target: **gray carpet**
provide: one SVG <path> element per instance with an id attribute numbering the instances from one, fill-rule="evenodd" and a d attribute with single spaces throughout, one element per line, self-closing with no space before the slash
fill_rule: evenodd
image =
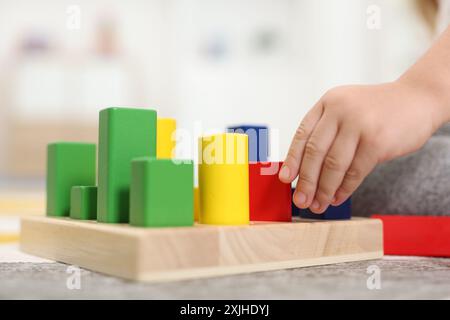
<path id="1" fill-rule="evenodd" d="M 69 290 L 66 286 L 66 279 L 70 275 L 66 273 L 67 266 L 59 263 L 0 263 L 0 299 L 20 298 L 25 299 L 79 299 L 83 298 L 96 299 L 246 299 L 418 299 L 450 299 L 450 259 L 424 258 L 390 258 L 381 260 L 338 264 L 326 266 L 304 268 L 200 280 L 154 284 L 135 283 L 83 270 L 81 274 L 81 290 Z M 368 290 L 366 283 L 368 276 L 366 268 L 371 265 L 379 266 L 381 273 L 381 290 Z"/>
<path id="2" fill-rule="evenodd" d="M 355 193 L 352 198 L 354 215 L 363 216 L 369 216 L 374 213 L 387 214 L 430 215 L 450 215 L 450 125 L 446 125 L 435 134 L 420 151 L 405 157 L 378 166 Z"/>

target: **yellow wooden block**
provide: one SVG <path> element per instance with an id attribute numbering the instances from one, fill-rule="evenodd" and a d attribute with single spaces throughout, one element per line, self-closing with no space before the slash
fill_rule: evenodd
<path id="1" fill-rule="evenodd" d="M 6 243 L 15 242 L 19 241 L 19 234 L 0 234 L 0 244 L 2 243 Z"/>
<path id="2" fill-rule="evenodd" d="M 228 133 L 199 138 L 199 169 L 200 223 L 218 225 L 241 225 L 249 223 L 249 188 L 248 165 L 248 136 L 244 134 Z"/>
<path id="3" fill-rule="evenodd" d="M 199 222 L 200 218 L 200 196 L 199 189 L 200 188 L 196 187 L 194 189 L 194 220 L 195 222 Z"/>
<path id="4" fill-rule="evenodd" d="M 176 120 L 169 118 L 157 118 L 157 158 L 161 159 L 164 158 L 174 158 L 174 154 L 176 145 L 175 137 L 173 136 L 176 129 Z"/>

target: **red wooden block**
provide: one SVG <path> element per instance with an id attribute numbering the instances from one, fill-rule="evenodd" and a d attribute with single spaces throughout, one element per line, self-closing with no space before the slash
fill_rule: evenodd
<path id="1" fill-rule="evenodd" d="M 291 200 L 291 185 L 282 183 L 278 178 L 278 173 L 281 168 L 282 162 L 258 163 L 249 163 L 249 173 L 250 221 L 267 221 L 288 222 L 292 221 Z"/>
<path id="2" fill-rule="evenodd" d="M 424 216 L 400 216 L 374 215 L 371 217 L 383 220 L 384 242 L 384 254 L 391 255 L 422 256 L 445 257 L 450 257 L 450 217 Z"/>

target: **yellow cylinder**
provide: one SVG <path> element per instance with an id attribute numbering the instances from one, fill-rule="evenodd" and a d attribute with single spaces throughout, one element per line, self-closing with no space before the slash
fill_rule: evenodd
<path id="1" fill-rule="evenodd" d="M 248 161 L 248 136 L 244 134 L 228 133 L 199 138 L 199 179 L 200 201 L 200 223 L 214 225 L 244 225 L 249 223 L 249 184 Z"/>
<path id="2" fill-rule="evenodd" d="M 174 135 L 176 128 L 176 120 L 169 118 L 157 118 L 157 159 L 171 158 L 175 158 L 175 151 L 176 143 Z"/>

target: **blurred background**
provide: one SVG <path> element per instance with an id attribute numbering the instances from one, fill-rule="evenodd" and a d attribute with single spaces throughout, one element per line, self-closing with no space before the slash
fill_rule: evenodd
<path id="1" fill-rule="evenodd" d="M 437 31 L 427 22 L 436 5 L 436 1 L 402 0 L 132 0 L 125 1 L 83 0 L 73 1 L 51 0 L 0 0 L 0 187 L 3 192 L 44 189 L 46 143 L 60 140 L 97 141 L 98 110 L 111 106 L 126 106 L 156 108 L 161 116 L 177 118 L 179 128 L 190 130 L 193 135 L 206 131 L 222 130 L 230 123 L 265 123 L 278 132 L 272 139 L 273 159 L 282 159 L 297 125 L 306 112 L 323 93 L 332 86 L 351 83 L 373 83 L 394 80 L 424 52 L 433 40 Z"/>

